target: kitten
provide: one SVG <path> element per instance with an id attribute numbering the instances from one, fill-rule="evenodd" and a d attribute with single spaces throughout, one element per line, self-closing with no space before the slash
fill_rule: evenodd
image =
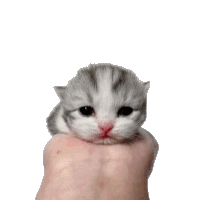
<path id="1" fill-rule="evenodd" d="M 110 64 L 90 64 L 88 67 L 82 68 L 78 71 L 76 76 L 73 79 L 69 81 L 67 86 L 54 87 L 55 90 L 60 99 L 60 103 L 56 106 L 47 119 L 47 127 L 52 135 L 59 133 L 73 134 L 74 136 L 86 141 L 98 144 L 112 144 L 125 142 L 133 140 L 138 130 L 144 122 L 146 118 L 146 103 L 147 93 L 150 86 L 149 82 L 145 83 L 139 80 L 133 72 L 124 68 Z"/>

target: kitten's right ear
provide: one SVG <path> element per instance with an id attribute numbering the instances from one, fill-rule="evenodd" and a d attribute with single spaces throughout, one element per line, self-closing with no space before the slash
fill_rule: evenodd
<path id="1" fill-rule="evenodd" d="M 54 89 L 56 93 L 60 99 L 60 100 L 64 100 L 65 93 L 66 89 L 66 86 L 54 86 Z"/>
<path id="2" fill-rule="evenodd" d="M 145 93 L 147 93 L 150 87 L 150 82 L 148 81 L 149 82 L 145 82 L 144 85 L 144 89 Z"/>

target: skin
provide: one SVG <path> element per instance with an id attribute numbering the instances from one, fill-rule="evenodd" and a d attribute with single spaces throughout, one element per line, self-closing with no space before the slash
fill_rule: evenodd
<path id="1" fill-rule="evenodd" d="M 153 136 L 144 129 L 140 129 L 140 135 L 130 144 L 98 145 L 86 142 L 65 134 L 58 134 L 51 139 L 46 146 L 44 153 L 44 160 L 45 174 L 40 188 L 37 195 L 36 200 L 91 200 L 110 200 L 114 199 L 123 200 L 148 200 L 147 180 L 153 165 L 158 149 L 158 145 Z"/>

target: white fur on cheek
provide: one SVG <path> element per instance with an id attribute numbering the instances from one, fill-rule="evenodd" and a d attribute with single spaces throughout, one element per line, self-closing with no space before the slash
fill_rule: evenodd
<path id="1" fill-rule="evenodd" d="M 63 113 L 63 109 L 61 108 L 56 119 L 56 124 L 57 128 L 60 132 L 69 133 L 69 131 L 70 131 L 65 122 L 63 119 L 62 115 Z"/>
<path id="2" fill-rule="evenodd" d="M 121 136 L 125 138 L 128 138 L 132 136 L 133 132 L 134 131 L 138 128 L 138 124 L 135 122 L 135 118 L 138 116 L 140 112 L 139 111 L 135 111 L 130 117 L 121 117 L 117 118 L 115 122 L 115 126 L 113 130 L 113 135 L 114 133 L 113 137 L 115 134 Z"/>
<path id="3" fill-rule="evenodd" d="M 72 114 L 72 115 L 74 118 L 74 120 L 72 120 L 72 124 L 70 125 L 72 132 L 74 132 L 82 138 L 87 139 L 95 138 L 94 137 L 95 135 L 98 131 L 98 126 L 96 121 L 94 117 L 87 117 L 83 116 L 77 111 Z"/>

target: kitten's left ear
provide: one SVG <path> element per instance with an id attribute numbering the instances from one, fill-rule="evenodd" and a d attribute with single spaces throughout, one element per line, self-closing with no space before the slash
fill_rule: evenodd
<path id="1" fill-rule="evenodd" d="M 65 86 L 54 86 L 54 89 L 56 93 L 60 99 L 60 100 L 64 100 L 64 99 L 66 88 Z"/>
<path id="2" fill-rule="evenodd" d="M 145 95 L 147 93 L 150 87 L 150 82 L 148 81 L 149 82 L 145 82 L 144 85 L 144 89 Z"/>

